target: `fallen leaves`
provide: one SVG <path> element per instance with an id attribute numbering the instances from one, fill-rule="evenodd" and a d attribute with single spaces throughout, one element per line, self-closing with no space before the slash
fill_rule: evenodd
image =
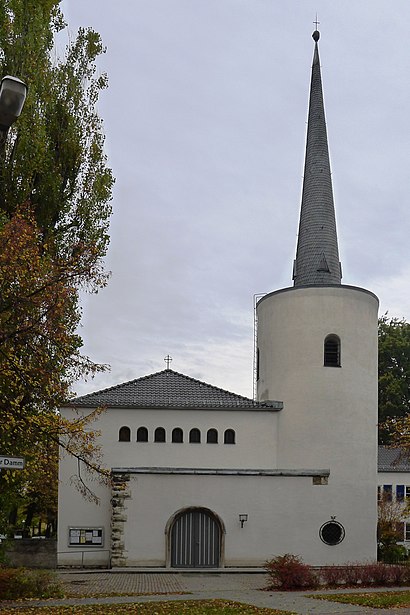
<path id="1" fill-rule="evenodd" d="M 23 607 L 18 609 L 18 615 L 28 615 L 32 614 L 39 615 L 105 615 L 109 614 L 116 615 L 126 615 L 131 613 L 141 615 L 183 615 L 187 612 L 191 615 L 293 615 L 289 612 L 266 608 L 261 608 L 251 605 L 236 602 L 220 600 L 207 600 L 201 601 L 179 600 L 177 601 L 155 602 L 120 604 L 98 604 L 86 605 Z M 14 615 L 17 611 L 12 608 L 0 608 L 0 615 Z"/>

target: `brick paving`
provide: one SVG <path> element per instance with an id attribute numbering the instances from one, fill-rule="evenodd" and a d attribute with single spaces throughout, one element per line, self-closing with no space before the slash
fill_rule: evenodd
<path id="1" fill-rule="evenodd" d="M 62 600 L 30 601 L 30 607 L 59 605 L 104 604 L 150 602 L 165 600 L 188 600 L 223 599 L 292 612 L 301 615 L 403 615 L 410 614 L 410 609 L 396 609 L 388 610 L 368 608 L 316 600 L 306 597 L 309 592 L 283 592 L 261 591 L 266 584 L 266 574 L 203 572 L 197 573 L 153 571 L 149 572 L 135 571 L 59 571 L 58 574 L 72 597 Z M 0 613 L 10 613 L 11 606 L 17 610 L 25 605 L 21 603 L 7 603 L 6 612 L 1 608 L 6 606 L 0 603 Z M 109 593 L 120 594 L 147 594 L 145 595 L 100 597 Z M 347 593 L 356 590 L 340 590 Z"/>
<path id="2" fill-rule="evenodd" d="M 130 594 L 132 593 L 149 594 L 179 593 L 188 591 L 176 574 L 152 573 L 112 573 L 108 572 L 94 573 L 72 573 L 62 572 L 59 576 L 65 587 L 69 595 L 78 596 L 93 595 L 115 593 Z"/>
<path id="3" fill-rule="evenodd" d="M 337 603 L 315 600 L 306 597 L 306 592 L 278 592 L 262 591 L 267 585 L 267 575 L 262 571 L 258 573 L 179 572 L 177 573 L 125 571 L 95 572 L 74 572 L 62 571 L 58 573 L 71 595 L 83 596 L 110 593 L 129 593 L 152 594 L 133 598 L 127 597 L 99 599 L 98 602 L 149 602 L 163 599 L 176 600 L 221 598 L 251 604 L 262 607 L 275 608 L 293 612 L 299 615 L 334 615 L 338 614 L 349 615 L 403 615 L 410 614 L 410 609 L 389 610 L 372 609 Z M 92 598 L 82 598 L 80 603 L 91 603 Z"/>

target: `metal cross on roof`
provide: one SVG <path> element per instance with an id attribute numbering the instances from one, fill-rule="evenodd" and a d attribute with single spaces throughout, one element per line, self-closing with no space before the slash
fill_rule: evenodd
<path id="1" fill-rule="evenodd" d="M 169 369 L 170 362 L 173 360 L 171 356 L 169 354 L 164 358 L 164 362 L 165 361 L 167 366 L 166 369 Z"/>
<path id="2" fill-rule="evenodd" d="M 317 31 L 318 25 L 321 23 L 318 20 L 318 15 L 316 12 L 316 19 L 313 23 L 315 24 L 316 28 Z"/>

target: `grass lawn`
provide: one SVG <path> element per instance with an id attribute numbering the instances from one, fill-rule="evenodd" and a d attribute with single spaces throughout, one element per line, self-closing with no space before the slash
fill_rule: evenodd
<path id="1" fill-rule="evenodd" d="M 410 607 L 410 591 L 406 590 L 407 591 L 372 592 L 366 593 L 367 592 L 346 594 L 329 594 L 311 595 L 312 598 L 348 604 L 377 608 Z"/>
<path id="2" fill-rule="evenodd" d="M 68 606 L 64 607 L 58 606 L 37 607 L 28 605 L 15 609 L 0 606 L 0 615 L 79 615 L 83 614 L 92 615 L 108 614 L 115 615 L 126 615 L 131 613 L 139 615 L 183 615 L 187 613 L 191 615 L 295 615 L 290 612 L 266 608 L 262 608 L 230 601 L 218 600 L 205 600 L 203 601 L 176 601 L 141 603 L 100 605 Z"/>

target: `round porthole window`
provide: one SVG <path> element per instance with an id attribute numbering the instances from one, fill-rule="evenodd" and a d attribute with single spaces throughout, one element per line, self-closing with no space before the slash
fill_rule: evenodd
<path id="1" fill-rule="evenodd" d="M 342 542 L 345 536 L 345 530 L 343 526 L 338 522 L 333 520 L 327 522 L 322 525 L 319 531 L 319 535 L 321 539 L 325 544 L 332 545 L 336 545 Z"/>

